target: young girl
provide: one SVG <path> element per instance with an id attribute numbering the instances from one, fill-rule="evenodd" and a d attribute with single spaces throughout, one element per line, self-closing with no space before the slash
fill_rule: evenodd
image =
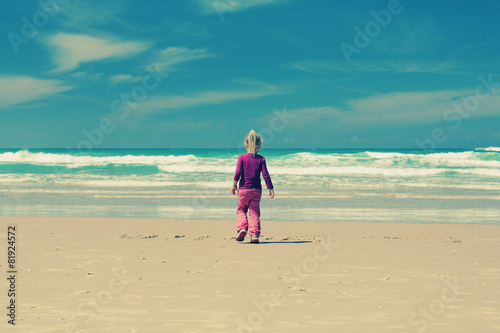
<path id="1" fill-rule="evenodd" d="M 244 140 L 244 145 L 248 152 L 239 156 L 238 160 L 231 194 L 236 194 L 238 180 L 239 182 L 237 216 L 237 228 L 238 235 L 236 241 L 243 241 L 249 230 L 251 238 L 251 243 L 259 243 L 260 227 L 260 203 L 262 192 L 260 173 L 262 172 L 271 200 L 274 196 L 273 185 L 267 169 L 265 158 L 257 153 L 262 144 L 262 138 L 252 129 Z M 247 211 L 249 211 L 249 219 L 247 220 Z"/>

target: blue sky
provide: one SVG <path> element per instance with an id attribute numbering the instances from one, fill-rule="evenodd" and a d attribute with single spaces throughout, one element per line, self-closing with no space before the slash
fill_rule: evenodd
<path id="1" fill-rule="evenodd" d="M 236 148 L 250 129 L 263 133 L 265 146 L 272 148 L 459 148 L 500 146 L 500 23 L 500 2 L 492 0 L 464 1 L 397 0 L 381 1 L 229 0 L 93 1 L 43 0 L 39 1 L 8 2 L 1 13 L 0 92 L 0 148 L 76 148 L 84 150 L 106 148 Z"/>

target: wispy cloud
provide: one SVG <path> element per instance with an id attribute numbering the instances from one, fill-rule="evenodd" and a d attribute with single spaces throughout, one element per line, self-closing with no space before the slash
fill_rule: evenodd
<path id="1" fill-rule="evenodd" d="M 197 49 L 192 49 L 181 47 L 170 47 L 161 51 L 153 63 L 157 64 L 163 71 L 171 71 L 175 69 L 174 67 L 183 63 L 191 61 L 206 58 L 213 57 L 216 55 L 203 48 Z"/>
<path id="2" fill-rule="evenodd" d="M 110 75 L 109 78 L 110 82 L 115 85 L 120 83 L 127 82 L 136 82 L 141 80 L 141 77 L 139 76 L 134 76 L 127 74 L 120 74 L 118 75 Z"/>
<path id="3" fill-rule="evenodd" d="M 428 73 L 451 74 L 463 74 L 464 70 L 460 68 L 457 62 L 453 61 L 449 61 L 440 63 L 426 63 L 415 61 L 406 61 L 374 62 L 356 62 L 348 63 L 344 61 L 341 62 L 332 60 L 318 59 L 320 60 L 309 60 L 292 62 L 283 64 L 282 67 L 306 72 L 313 72 L 315 73 L 337 71 L 344 72 L 387 72 L 410 73 Z"/>
<path id="4" fill-rule="evenodd" d="M 4 109 L 11 106 L 37 100 L 41 100 L 50 97 L 67 90 L 72 89 L 72 87 L 64 85 L 63 81 L 55 80 L 46 80 L 38 79 L 26 76 L 12 76 L 8 77 L 4 76 L 0 76 L 0 109 Z"/>
<path id="5" fill-rule="evenodd" d="M 93 84 L 96 83 L 100 82 L 103 80 L 104 74 L 102 73 L 92 73 L 89 71 L 76 71 L 78 72 L 73 72 L 67 77 L 73 79 L 79 84 L 83 83 L 84 82 L 89 82 Z"/>
<path id="6" fill-rule="evenodd" d="M 122 58 L 131 56 L 144 51 L 149 47 L 148 43 L 135 42 L 131 41 L 119 41 L 114 38 L 101 38 L 85 35 L 79 35 L 63 33 L 59 33 L 48 38 L 48 43 L 54 55 L 54 61 L 57 67 L 54 72 L 65 72 L 73 70 L 79 67 L 81 63 L 97 61 L 112 58 Z"/>
<path id="7" fill-rule="evenodd" d="M 257 99 L 262 97 L 286 93 L 286 91 L 281 88 L 266 84 L 250 87 L 243 89 L 238 89 L 218 91 L 206 91 L 185 95 L 163 96 L 154 97 L 147 101 L 138 104 L 137 111 L 133 114 L 140 115 L 162 113 L 162 112 L 172 110 L 178 110 L 205 105 L 223 104 L 229 102 L 240 100 Z"/>
<path id="8" fill-rule="evenodd" d="M 297 117 L 291 126 L 313 126 L 329 128 L 368 128 L 392 126 L 414 126 L 434 124 L 443 120 L 443 115 L 456 104 L 461 105 L 463 100 L 474 95 L 475 91 L 461 91 L 415 92 L 380 94 L 358 99 L 348 100 L 346 108 L 337 108 L 332 106 L 303 108 L 287 111 Z M 470 114 L 474 117 L 483 117 L 496 116 L 498 112 L 498 105 L 500 105 L 500 95 L 493 95 L 489 99 L 482 101 L 478 109 Z M 263 122 L 269 121 L 265 116 Z M 460 116 L 457 112 L 453 116 Z"/>
<path id="9" fill-rule="evenodd" d="M 217 11 L 231 12 L 244 11 L 258 8 L 264 6 L 282 4 L 286 3 L 290 0 L 243 0 L 239 1 L 229 0 L 195 0 L 201 8 L 203 14 L 211 14 L 219 12 Z"/>
<path id="10" fill-rule="evenodd" d="M 122 30 L 126 30 L 137 31 L 137 24 L 133 24 L 128 20 L 120 18 L 120 15 L 127 11 L 130 4 L 128 1 L 121 1 L 79 2 L 73 1 L 65 5 L 59 6 L 59 13 L 55 18 L 64 29 L 67 30 L 84 32 L 88 34 L 95 33 L 94 29 L 101 29 L 105 26 L 109 28 L 110 24 L 117 26 Z"/>

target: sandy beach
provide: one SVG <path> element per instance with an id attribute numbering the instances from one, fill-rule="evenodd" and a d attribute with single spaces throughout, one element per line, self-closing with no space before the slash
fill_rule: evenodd
<path id="1" fill-rule="evenodd" d="M 376 223 L 264 222 L 261 244 L 239 243 L 235 241 L 234 221 L 41 217 L 1 217 L 0 222 L 2 276 L 8 276 L 6 235 L 8 225 L 16 226 L 16 326 L 8 324 L 9 316 L 2 315 L 1 332 L 323 332 L 498 332 L 500 328 L 500 225 L 463 225 Z M 0 302 L 7 315 L 9 281 L 3 279 Z"/>

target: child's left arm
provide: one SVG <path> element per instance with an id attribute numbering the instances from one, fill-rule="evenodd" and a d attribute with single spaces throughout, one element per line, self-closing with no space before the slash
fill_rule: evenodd
<path id="1" fill-rule="evenodd" d="M 237 182 L 235 179 L 233 182 L 233 186 L 231 190 L 231 192 L 234 196 L 236 194 L 237 190 Z"/>

